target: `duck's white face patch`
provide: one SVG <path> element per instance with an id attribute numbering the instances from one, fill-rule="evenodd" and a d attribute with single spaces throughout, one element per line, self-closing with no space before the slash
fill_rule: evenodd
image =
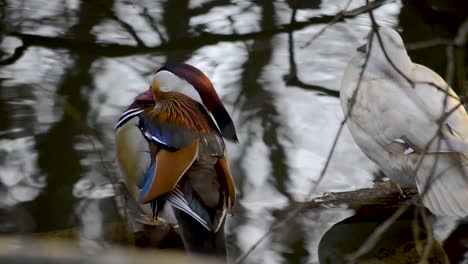
<path id="1" fill-rule="evenodd" d="M 203 105 L 200 95 L 197 91 L 191 84 L 184 80 L 180 78 L 171 72 L 164 70 L 156 73 L 153 78 L 153 85 L 157 85 L 162 92 L 177 92 L 185 95 L 189 97 Z"/>

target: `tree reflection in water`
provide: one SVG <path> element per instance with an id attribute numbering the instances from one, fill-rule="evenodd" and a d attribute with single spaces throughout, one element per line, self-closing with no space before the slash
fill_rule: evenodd
<path id="1" fill-rule="evenodd" d="M 339 80 L 350 57 L 369 29 L 368 8 L 359 8 L 365 3 L 351 2 L 347 9 L 350 13 L 339 13 L 348 4 L 341 1 L 229 1 L 225 0 L 189 1 L 132 1 L 114 0 L 92 1 L 0 0 L 0 137 L 0 233 L 36 233 L 65 237 L 81 236 L 82 240 L 99 247 L 108 242 L 135 243 L 143 247 L 180 247 L 180 241 L 172 229 L 164 227 L 128 239 L 122 223 L 126 222 L 120 188 L 115 189 L 119 178 L 114 158 L 113 129 L 115 121 L 134 96 L 148 87 L 151 74 L 166 62 L 188 62 L 198 67 L 209 76 L 239 128 L 240 145 L 228 145 L 233 162 L 232 168 L 239 194 L 239 202 L 228 222 L 229 258 L 234 260 L 248 250 L 273 225 L 286 217 L 271 212 L 288 208 L 305 199 L 321 170 L 342 118 L 337 89 Z M 314 208 L 299 216 L 269 236 L 246 260 L 250 263 L 314 263 L 319 261 L 318 249 L 322 236 L 330 233 L 355 213 L 352 209 L 320 209 Z M 328 171 L 313 196 L 317 197 L 326 192 L 348 191 L 371 186 L 377 168 L 358 150 L 346 129 L 339 141 Z M 376 1 L 371 5 L 380 24 L 402 28 L 407 32 L 427 32 L 432 22 L 411 24 L 405 21 L 421 10 L 407 3 Z M 450 35 L 455 32 L 453 21 L 464 21 L 466 14 L 457 14 L 457 18 L 448 24 Z M 437 64 L 436 70 L 443 71 L 439 57 L 422 57 Z M 157 234 L 169 234 L 164 241 Z M 414 52 L 416 59 L 425 50 Z M 340 232 L 342 236 L 355 236 Z M 460 73 L 455 79 L 460 83 Z"/>

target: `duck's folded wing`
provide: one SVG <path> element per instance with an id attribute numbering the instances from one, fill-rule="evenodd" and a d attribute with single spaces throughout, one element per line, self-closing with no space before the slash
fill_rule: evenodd
<path id="1" fill-rule="evenodd" d="M 221 157 L 218 161 L 215 166 L 216 171 L 222 180 L 224 180 L 228 191 L 229 199 L 231 208 L 233 207 L 236 201 L 235 187 L 233 179 L 230 170 L 227 153 L 225 152 L 223 157 Z"/>
<path id="2" fill-rule="evenodd" d="M 410 153 L 409 148 L 417 152 L 436 153 L 448 153 L 452 152 L 463 153 L 468 153 L 468 119 L 465 110 L 454 97 L 444 97 L 444 93 L 427 84 L 418 84 L 413 88 L 402 88 L 394 91 L 386 97 L 382 96 L 374 97 L 375 103 L 378 107 L 379 116 L 378 120 L 373 120 L 376 124 L 376 131 L 380 131 L 376 136 L 377 140 L 391 152 L 394 153 L 399 151 Z M 396 97 L 399 101 L 394 101 Z"/>
<path id="3" fill-rule="evenodd" d="M 168 202 L 174 207 L 189 215 L 207 229 L 213 231 L 217 231 L 223 222 L 229 202 L 232 207 L 235 202 L 235 190 L 222 139 L 219 134 L 215 132 L 210 136 L 202 137 L 190 129 L 162 122 L 154 117 L 150 117 L 144 109 L 131 109 L 124 114 L 118 123 L 117 138 L 121 139 L 120 152 L 127 154 L 118 159 L 125 165 L 124 175 L 126 173 L 127 184 L 133 188 L 132 192 L 139 202 L 146 203 L 161 198 Z M 209 200 L 212 195 L 219 198 Z M 182 181 L 183 176 L 191 174 Z M 202 183 L 198 185 L 194 187 L 195 182 Z M 207 190 L 203 191 L 206 182 Z M 206 176 L 210 179 L 203 180 Z"/>
<path id="4" fill-rule="evenodd" d="M 134 109 L 130 112 L 127 111 L 121 118 L 116 128 L 115 137 L 117 161 L 126 183 L 128 189 L 135 199 L 139 194 L 139 184 L 152 163 L 151 150 L 151 146 L 143 135 L 138 127 L 139 120 L 138 111 L 141 113 L 142 109 Z"/>
<path id="5" fill-rule="evenodd" d="M 385 138 L 385 142 L 384 146 L 386 149 L 394 154 L 401 155 L 406 155 L 414 152 L 430 154 L 443 153 L 468 153 L 468 142 L 453 131 L 448 124 L 443 125 L 439 127 L 436 123 L 429 127 L 424 124 L 420 125 L 418 131 L 414 131 L 414 127 L 406 130 L 400 128 L 407 125 L 403 124 L 399 127 L 389 128 L 383 136 Z M 418 126 L 413 123 L 407 126 Z"/>
<path id="6" fill-rule="evenodd" d="M 168 123 L 160 121 L 158 118 L 151 118 L 147 115 L 143 113 L 142 117 L 139 124 L 139 127 L 144 136 L 150 141 L 159 146 L 171 150 L 177 150 L 182 149 L 192 144 L 196 137 L 196 135 L 191 129 Z"/>
<path id="7" fill-rule="evenodd" d="M 446 154 L 429 154 L 425 156 L 421 166 L 417 173 L 416 179 L 416 183 L 424 205 L 432 212 L 437 215 L 441 215 L 465 217 L 468 215 L 468 158 L 466 155 L 457 153 L 450 153 Z"/>
<path id="8" fill-rule="evenodd" d="M 155 159 L 155 165 L 153 170 L 149 171 L 148 177 L 145 177 L 145 181 L 140 193 L 139 198 L 140 202 L 146 203 L 175 189 L 178 182 L 185 173 L 190 167 L 196 159 L 198 154 L 198 139 L 188 146 L 174 151 L 163 149 L 157 152 Z"/>
<path id="9" fill-rule="evenodd" d="M 423 109 L 428 121 L 425 132 L 431 134 L 424 137 L 418 137 L 411 139 L 416 144 L 421 144 L 425 142 L 417 142 L 417 139 L 420 138 L 426 141 L 430 138 L 433 138 L 435 133 L 440 132 L 440 142 L 437 140 L 430 145 L 428 152 L 433 153 L 455 152 L 468 153 L 468 117 L 465 109 L 461 103 L 459 98 L 447 83 L 436 73 L 424 66 L 416 64 L 413 71 L 414 78 L 417 82 L 415 87 L 409 91 L 415 95 L 411 98 L 416 98 L 415 102 L 419 108 Z M 430 129 L 431 125 L 435 129 Z"/>
<path id="10" fill-rule="evenodd" d="M 147 108 L 137 103 L 133 103 L 129 108 L 120 118 L 116 127 L 116 139 L 117 159 L 125 177 L 129 188 L 134 196 L 145 202 L 150 200 L 163 192 L 167 192 L 174 188 L 177 181 L 183 173 L 192 163 L 196 156 L 197 150 L 196 135 L 189 129 L 174 125 L 161 122 L 156 118 L 152 118 L 147 114 L 153 106 Z M 157 187 L 151 187 L 156 176 Z M 151 174 L 152 169 L 156 172 Z M 140 188 L 144 189 L 140 192 Z"/>
<path id="11" fill-rule="evenodd" d="M 215 160 L 213 168 L 205 160 L 207 153 L 201 154 L 200 139 L 197 138 L 192 144 L 182 149 L 175 151 L 160 150 L 156 155 L 155 162 L 147 172 L 144 184 L 141 190 L 139 199 L 143 204 L 156 198 L 161 197 L 177 209 L 186 213 L 198 222 L 208 230 L 217 232 L 222 224 L 227 211 L 228 200 L 233 207 L 235 200 L 235 191 L 226 156 L 218 157 L 222 152 L 208 158 Z"/>

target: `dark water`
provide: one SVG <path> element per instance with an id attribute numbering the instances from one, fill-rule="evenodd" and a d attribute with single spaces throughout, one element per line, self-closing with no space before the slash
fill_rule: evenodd
<path id="1" fill-rule="evenodd" d="M 318 178 L 343 116 L 338 99 L 339 82 L 346 63 L 369 30 L 370 22 L 366 14 L 329 26 L 317 39 L 311 39 L 347 4 L 342 1 L 288 1 L 302 3 L 294 16 L 297 21 L 312 21 L 305 27 L 288 34 L 278 29 L 290 23 L 292 10 L 285 1 L 131 1 L 113 0 L 91 1 L 1 0 L 0 5 L 1 56 L 6 59 L 0 69 L 0 232 L 11 234 L 54 231 L 75 227 L 84 241 L 102 241 L 105 223 L 120 221 L 119 202 L 110 183 L 118 181 L 119 175 L 114 158 L 113 127 L 118 117 L 137 93 L 147 89 L 152 73 L 166 62 L 187 62 L 198 67 L 209 76 L 237 125 L 240 144 L 228 144 L 238 193 L 240 213 L 228 219 L 228 234 L 233 260 L 245 252 L 268 230 L 270 225 L 284 218 L 271 213 L 295 201 L 303 201 Z M 343 208 L 322 209 L 306 212 L 269 236 L 246 260 L 250 263 L 318 263 L 320 250 L 340 248 L 330 241 L 319 245 L 322 237 L 334 237 L 331 227 L 350 223 L 344 221 L 355 214 L 355 210 Z M 438 20 L 422 6 L 398 2 L 387 3 L 374 12 L 380 24 L 400 28 L 405 42 L 410 43 L 437 38 L 452 38 L 468 12 L 463 0 L 445 5 L 450 20 Z M 360 152 L 346 129 L 339 142 L 328 171 L 313 195 L 318 197 L 325 192 L 347 191 L 371 186 L 378 169 Z M 438 46 L 410 51 L 414 61 L 427 65 L 445 76 L 446 64 L 445 46 Z M 438 241 L 443 241 L 458 224 L 450 219 L 434 223 Z M 353 239 L 357 234 L 338 231 L 341 237 Z M 352 2 L 350 9 L 360 6 L 365 2 Z M 461 86 L 454 77 L 454 87 L 461 91 Z M 325 16 L 323 21 L 311 19 Z"/>

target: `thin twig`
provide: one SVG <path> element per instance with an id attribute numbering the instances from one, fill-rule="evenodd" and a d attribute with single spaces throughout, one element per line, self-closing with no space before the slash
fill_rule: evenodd
<path id="1" fill-rule="evenodd" d="M 109 11 L 109 17 L 116 21 L 116 22 L 120 24 L 120 26 L 124 28 L 132 37 L 137 43 L 138 46 L 146 46 L 145 44 L 140 38 L 136 32 L 131 25 L 124 21 L 119 18 L 113 11 Z"/>
<path id="2" fill-rule="evenodd" d="M 419 264 L 423 264 L 427 263 L 426 260 L 427 260 L 434 241 L 431 223 L 430 223 L 427 215 L 424 210 L 421 210 L 421 216 L 425 229 L 427 233 L 426 236 L 426 244 L 421 254 L 420 261 L 419 259 Z"/>
<path id="3" fill-rule="evenodd" d="M 148 8 L 144 7 L 146 8 L 143 8 L 142 16 L 147 20 L 150 26 L 158 35 L 161 42 L 162 43 L 166 43 L 167 41 L 167 40 L 162 33 L 157 25 L 157 23 L 155 19 L 153 18 L 149 12 Z"/>
<path id="4" fill-rule="evenodd" d="M 416 174 L 422 164 L 423 159 L 428 151 L 429 148 L 432 144 L 441 134 L 442 128 L 445 124 L 446 119 L 452 114 L 460 107 L 464 107 L 463 106 L 461 102 L 455 106 L 440 119 L 439 124 L 439 128 L 433 137 L 428 142 L 425 147 L 421 152 L 421 154 L 418 159 L 416 169 L 415 167 L 415 172 Z M 425 184 L 420 192 L 420 196 L 423 197 L 427 192 L 429 188 L 431 183 L 437 179 L 438 178 L 434 178 L 434 174 L 432 172 L 428 180 Z M 440 139 L 439 142 L 437 143 L 440 143 Z"/>
<path id="5" fill-rule="evenodd" d="M 360 247 L 356 252 L 348 256 L 347 259 L 349 264 L 356 263 L 358 258 L 366 254 L 375 246 L 376 242 L 380 240 L 381 237 L 387 230 L 410 206 L 410 204 L 405 204 L 400 207 L 387 219 L 373 231 L 373 232 L 367 239 Z"/>
<path id="6" fill-rule="evenodd" d="M 348 1 L 343 10 L 337 14 L 336 14 L 334 18 L 318 32 L 312 36 L 310 40 L 305 43 L 301 48 L 304 48 L 308 46 L 316 39 L 325 32 L 326 28 L 327 29 L 334 24 L 341 21 L 345 18 L 352 18 L 367 12 L 371 10 L 376 9 L 381 6 L 385 4 L 388 0 L 377 0 L 360 7 L 347 11 L 346 10 L 350 5 L 352 1 L 353 0 L 348 0 Z"/>
<path id="7" fill-rule="evenodd" d="M 16 48 L 13 54 L 9 57 L 0 61 L 0 65 L 9 65 L 14 63 L 19 59 L 20 59 L 26 50 L 28 49 L 29 45 L 22 43 L 24 44 Z"/>
<path id="8" fill-rule="evenodd" d="M 465 101 L 451 94 L 450 94 L 448 89 L 444 89 L 438 85 L 432 82 L 424 81 L 415 81 L 410 78 L 397 67 L 396 66 L 388 54 L 385 48 L 384 47 L 383 41 L 378 30 L 377 30 L 379 26 L 375 19 L 375 18 L 372 11 L 369 11 L 369 15 L 372 23 L 373 31 L 375 31 L 380 46 L 386 59 L 390 64 L 394 70 L 396 70 L 398 74 L 402 76 L 411 86 L 411 87 L 415 87 L 416 84 L 426 84 L 432 86 L 438 90 L 459 101 L 461 102 Z"/>
<path id="9" fill-rule="evenodd" d="M 397 0 L 376 0 L 372 2 L 366 2 L 366 5 L 347 11 L 343 11 L 341 12 L 345 19 L 346 18 L 352 18 L 359 15 L 366 13 L 367 13 L 380 7 L 381 6 L 390 2 L 394 2 Z M 350 2 L 348 5 L 349 6 Z"/>
<path id="10" fill-rule="evenodd" d="M 289 74 L 285 75 L 283 79 L 285 80 L 286 84 L 290 86 L 295 86 L 307 90 L 316 91 L 323 94 L 335 97 L 339 97 L 339 91 L 334 90 L 324 87 L 305 83 L 299 79 L 298 74 L 297 67 L 295 59 L 294 34 L 294 32 L 289 32 L 288 35 L 289 64 L 290 66 Z M 291 14 L 290 23 L 292 24 L 296 22 L 297 9 L 293 9 Z M 324 27 L 322 32 L 323 32 L 326 27 Z M 349 4 L 351 0 L 347 3 Z M 315 35 L 318 36 L 318 34 Z"/>
<path id="11" fill-rule="evenodd" d="M 384 44 L 379 32 L 378 29 L 379 26 L 376 21 L 372 11 L 369 11 L 369 15 L 372 23 L 372 27 L 377 36 L 377 39 L 381 48 L 386 59 L 392 67 L 393 68 L 413 87 L 415 86 L 414 82 L 396 66 L 390 57 L 387 53 L 385 47 L 384 49 Z M 368 3 L 368 0 L 365 1 Z"/>
<path id="12" fill-rule="evenodd" d="M 445 90 L 438 85 L 432 82 L 422 81 L 414 81 L 410 78 L 397 67 L 396 66 L 388 54 L 385 48 L 384 47 L 383 41 L 377 29 L 379 26 L 374 17 L 372 11 L 368 11 L 372 22 L 373 28 L 377 36 L 378 41 L 381 48 L 386 59 L 392 67 L 394 69 L 412 86 L 410 87 L 415 87 L 416 84 L 427 84 L 434 87 L 438 90 L 457 100 L 462 101 L 461 99 L 455 96 L 450 94 L 448 90 L 449 89 Z"/>
<path id="13" fill-rule="evenodd" d="M 445 95 L 443 99 L 443 105 L 441 111 L 441 117 L 438 121 L 438 129 L 434 135 L 429 141 L 426 145 L 421 154 L 417 162 L 416 170 L 416 174 L 422 164 L 423 159 L 425 155 L 429 148 L 432 144 L 439 136 L 443 138 L 442 128 L 445 124 L 448 117 L 455 112 L 458 108 L 463 106 L 463 102 L 459 99 L 459 103 L 447 112 L 445 112 L 449 97 L 450 93 L 449 92 L 450 87 L 449 84 L 452 80 L 453 73 L 454 69 L 453 59 L 453 46 L 448 46 L 446 51 L 447 61 L 447 66 L 446 77 L 447 83 L 445 91 Z M 432 168 L 431 173 L 429 176 L 427 181 L 419 194 L 422 199 L 428 191 L 431 183 L 441 176 L 434 179 L 434 171 L 439 157 L 437 156 Z M 441 142 L 441 138 L 439 138 L 437 150 L 438 148 L 439 150 Z"/>
<path id="14" fill-rule="evenodd" d="M 380 239 L 384 232 L 405 212 L 409 208 L 409 204 L 401 207 L 394 213 L 388 219 L 378 226 L 363 244 L 352 254 L 348 256 L 348 263 L 355 263 L 358 258 L 368 253 L 375 245 Z M 368 41 L 369 44 L 372 44 L 372 39 L 374 34 L 376 34 L 378 39 L 379 45 L 383 52 L 387 60 L 397 72 L 401 74 L 411 85 L 412 81 L 403 74 L 400 69 L 397 68 L 389 58 L 388 54 L 386 52 L 378 30 L 379 25 L 377 23 L 373 15 L 372 11 L 369 11 L 369 15 L 371 20 L 372 25 L 372 29 L 371 34 Z M 368 49 L 367 54 L 371 54 L 371 48 Z M 370 0 L 366 0 L 367 5 Z"/>
<path id="15" fill-rule="evenodd" d="M 443 103 L 441 111 L 441 117 L 438 121 L 438 128 L 436 132 L 429 142 L 427 143 L 418 160 L 415 172 L 417 172 L 422 164 L 423 159 L 430 146 L 432 145 L 433 141 L 439 137 L 437 144 L 437 149 L 440 149 L 442 137 L 444 136 L 442 132 L 442 127 L 444 126 L 446 119 L 461 105 L 458 105 L 449 111 L 449 113 L 445 113 L 446 108 L 448 103 L 449 96 L 449 85 L 452 81 L 453 71 L 453 46 L 449 45 L 446 50 L 447 62 L 446 78 L 447 82 L 445 95 L 443 99 Z M 434 172 L 439 158 L 438 154 L 432 166 L 431 173 L 428 178 L 427 182 L 425 184 L 423 189 L 420 194 L 420 197 L 423 198 L 427 192 L 431 183 L 435 180 L 434 177 Z"/>

